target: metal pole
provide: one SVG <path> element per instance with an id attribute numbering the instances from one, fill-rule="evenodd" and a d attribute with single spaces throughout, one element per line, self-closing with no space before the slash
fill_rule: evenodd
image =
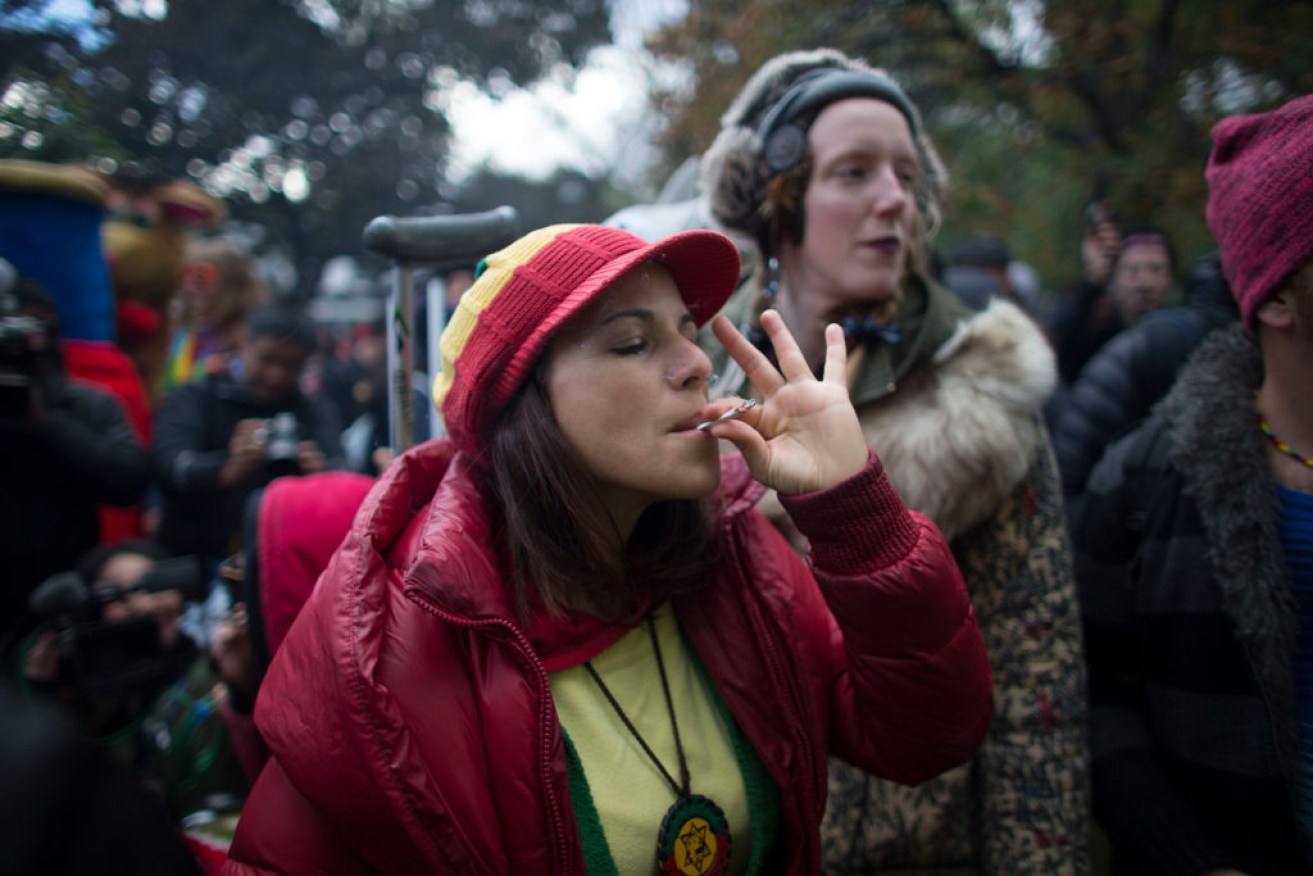
<path id="1" fill-rule="evenodd" d="M 425 395 L 432 407 L 432 398 L 433 384 L 441 369 L 441 355 L 439 341 L 448 317 L 446 310 L 446 292 L 447 284 L 445 278 L 435 277 L 426 284 L 427 308 L 427 378 L 428 384 Z M 433 438 L 445 435 L 445 429 L 436 410 L 430 409 L 428 438 Z"/>
<path id="2" fill-rule="evenodd" d="M 397 263 L 393 271 L 393 285 L 387 315 L 387 359 L 389 387 L 389 443 L 399 454 L 414 445 L 414 417 L 412 383 L 414 360 L 412 329 L 414 312 L 413 269 L 409 265 Z"/>
<path id="3" fill-rule="evenodd" d="M 413 383 L 414 367 L 413 336 L 415 316 L 413 266 L 428 265 L 440 272 L 471 263 L 511 242 L 518 232 L 518 215 L 512 207 L 503 206 L 482 213 L 400 218 L 393 216 L 378 216 L 368 224 L 363 233 L 363 243 L 368 250 L 393 259 L 393 284 L 387 313 L 389 397 L 389 423 L 391 446 L 400 453 L 415 444 Z M 442 291 L 439 287 L 437 308 L 430 302 L 428 325 L 430 378 L 436 376 L 440 361 L 438 339 L 445 320 Z M 430 433 L 436 435 L 440 426 L 434 411 Z"/>

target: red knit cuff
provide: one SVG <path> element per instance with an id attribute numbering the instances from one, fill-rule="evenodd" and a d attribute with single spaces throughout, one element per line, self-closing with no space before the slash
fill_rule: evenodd
<path id="1" fill-rule="evenodd" d="M 920 537 L 917 522 L 891 484 L 879 459 L 871 452 L 866 468 L 853 476 L 827 489 L 805 494 L 779 497 L 782 505 L 809 542 L 809 555 L 815 565 L 822 567 L 832 574 L 862 574 L 887 567 L 903 559 L 912 551 Z"/>

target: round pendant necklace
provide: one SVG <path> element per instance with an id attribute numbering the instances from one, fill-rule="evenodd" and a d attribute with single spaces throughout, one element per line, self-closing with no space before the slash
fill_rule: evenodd
<path id="1" fill-rule="evenodd" d="M 660 760 L 623 710 L 590 661 L 585 661 L 584 666 L 626 728 L 675 793 L 676 800 L 665 813 L 658 831 L 656 855 L 659 872 L 682 874 L 686 876 L 711 876 L 728 872 L 731 847 L 731 837 L 727 819 L 720 807 L 709 798 L 691 793 L 689 772 L 654 623 L 649 615 L 646 625 L 656 659 L 666 705 L 671 722 L 681 777 L 678 783 Z"/>

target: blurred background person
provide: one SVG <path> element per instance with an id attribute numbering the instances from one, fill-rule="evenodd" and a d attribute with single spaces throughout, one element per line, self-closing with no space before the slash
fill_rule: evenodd
<path id="1" fill-rule="evenodd" d="M 1113 873 L 1296 874 L 1313 872 L 1313 536 L 1313 232 L 1313 96 L 1303 96 L 1272 112 L 1228 118 L 1217 124 L 1205 174 L 1210 192 L 1205 216 L 1218 244 L 1223 269 L 1240 311 L 1240 322 L 1216 330 L 1199 346 L 1152 417 L 1108 450 L 1089 478 L 1074 530 L 1089 666 L 1095 816 L 1113 844 Z"/>
<path id="2" fill-rule="evenodd" d="M 387 374 L 387 338 L 382 323 L 356 325 L 351 331 L 350 338 L 338 346 L 333 355 L 325 355 L 322 367 L 322 395 L 334 406 L 340 422 L 344 424 L 341 443 L 349 470 L 365 473 L 377 473 L 370 458 L 374 452 L 388 444 L 389 409 Z"/>
<path id="3" fill-rule="evenodd" d="M 1012 302 L 1033 317 L 1037 317 L 1041 306 L 1037 296 L 1038 290 L 1032 285 L 1018 285 L 1014 280 L 1021 275 L 1005 241 L 997 235 L 979 232 L 968 235 L 953 246 L 949 253 L 941 278 L 942 283 L 966 304 L 976 310 L 983 310 L 994 297 L 1002 297 Z"/>
<path id="4" fill-rule="evenodd" d="M 205 555 L 212 564 L 238 549 L 242 505 L 251 491 L 279 476 L 309 474 L 343 467 L 339 422 L 329 403 L 304 395 L 298 383 L 316 344 L 313 324 L 303 312 L 289 305 L 274 302 L 257 309 L 248 320 L 246 343 L 227 371 L 175 389 L 163 398 L 154 421 L 153 469 L 163 497 L 158 540 L 173 553 Z"/>
<path id="5" fill-rule="evenodd" d="M 1059 378 L 1064 383 L 1070 383 L 1090 355 L 1119 329 L 1114 318 L 1116 314 L 1105 294 L 1122 237 L 1120 224 L 1101 202 L 1095 201 L 1085 207 L 1080 250 L 1080 275 L 1075 285 L 1064 293 L 1056 305 L 1047 326 L 1047 331 L 1056 353 Z"/>
<path id="6" fill-rule="evenodd" d="M 1121 241 L 1113 267 L 1108 290 L 1118 317 L 1124 327 L 1131 326 L 1144 316 L 1164 306 L 1175 291 L 1176 254 L 1170 238 L 1161 229 L 1145 226 L 1129 228 Z"/>
<path id="7" fill-rule="evenodd" d="M 0 682 L 0 810 L 0 852 L 6 873 L 48 876 L 80 876 L 90 873 L 172 876 L 200 876 L 202 869 L 159 801 L 100 747 L 87 740 L 65 710 L 54 704 L 22 696 L 8 679 Z"/>
<path id="8" fill-rule="evenodd" d="M 1082 247 L 1083 274 L 1078 287 L 1057 304 L 1049 325 L 1049 333 L 1057 355 L 1059 376 L 1064 385 L 1072 383 L 1087 361 L 1112 338 L 1146 313 L 1164 305 L 1174 289 L 1175 249 L 1165 232 L 1151 226 L 1131 226 L 1121 229 L 1105 216 L 1087 228 Z"/>
<path id="9" fill-rule="evenodd" d="M 1195 261 L 1186 279 L 1184 304 L 1154 311 L 1110 340 L 1089 360 L 1053 411 L 1052 432 L 1070 518 L 1089 475 L 1109 443 L 1148 415 L 1153 405 L 1167 393 L 1191 352 L 1215 329 L 1236 321 L 1239 311 L 1223 273 L 1219 256 L 1215 251 Z"/>
<path id="10" fill-rule="evenodd" d="M 150 442 L 151 402 L 136 366 L 117 341 L 114 296 L 102 241 L 109 187 L 100 176 L 80 166 L 0 158 L 0 257 L 8 260 L 21 274 L 35 282 L 53 301 L 59 316 L 65 371 L 71 379 L 97 387 L 118 401 L 139 442 L 146 447 Z M 141 506 L 135 503 L 127 505 L 103 504 L 97 509 L 102 539 L 108 541 L 143 535 L 145 531 Z"/>
<path id="11" fill-rule="evenodd" d="M 240 351 L 248 318 L 256 307 L 269 301 L 269 291 L 259 277 L 255 261 L 245 249 L 232 240 L 220 237 L 202 237 L 191 241 L 178 271 L 178 293 L 173 303 L 170 321 L 172 332 L 168 365 L 164 372 L 164 391 L 226 368 L 228 359 Z"/>
<path id="12" fill-rule="evenodd" d="M 704 188 L 713 218 L 756 243 L 753 272 L 723 310 L 750 337 L 761 337 L 758 318 L 767 306 L 780 311 L 813 368 L 821 363 L 824 324 L 839 321 L 848 339 L 850 391 L 868 441 L 907 504 L 936 521 L 962 568 L 994 671 L 994 717 L 981 752 L 968 764 L 913 788 L 874 778 L 839 760 L 832 760 L 824 830 L 825 868 L 837 872 L 954 870 L 993 873 L 1085 873 L 1088 817 L 1084 671 L 1078 610 L 1056 468 L 1039 412 L 1055 382 L 1052 352 L 1035 322 L 1001 296 L 977 313 L 925 275 L 948 177 L 904 89 L 885 73 L 831 49 L 777 55 L 754 74 L 723 116 L 721 132 L 706 156 Z M 743 376 L 718 353 L 721 393 L 745 392 Z M 767 513 L 782 527 L 786 523 L 768 498 Z"/>
<path id="13" fill-rule="evenodd" d="M 254 699 L 249 677 L 250 649 L 241 608 L 226 617 L 212 644 L 194 639 L 184 620 L 184 608 L 205 597 L 211 583 L 199 557 L 169 557 L 161 546 L 145 539 L 131 539 L 96 547 L 79 561 L 75 570 L 52 577 L 33 593 L 32 606 L 43 622 L 23 644 L 15 662 L 21 667 L 21 687 L 29 700 L 58 703 L 67 710 L 81 736 L 95 744 L 155 798 L 158 807 L 185 836 L 200 859 L 211 859 L 225 847 L 212 836 L 216 830 L 230 832 L 260 763 L 258 733 L 239 705 Z"/>
<path id="14" fill-rule="evenodd" d="M 104 392 L 69 380 L 65 372 L 59 318 L 53 301 L 32 281 L 19 275 L 8 262 L 0 259 L 0 484 L 0 561 L 4 569 L 0 600 L 0 625 L 9 636 L 20 633 L 32 622 L 25 605 L 29 592 L 50 576 L 67 570 L 71 562 L 101 541 L 96 507 L 100 504 L 129 505 L 139 500 L 147 485 L 148 459 L 118 403 Z"/>
<path id="15" fill-rule="evenodd" d="M 184 262 L 189 244 L 198 233 L 215 228 L 228 217 L 225 204 L 188 178 L 170 178 L 134 166 L 106 176 L 109 189 L 106 201 L 108 210 L 101 234 L 113 288 L 117 341 L 133 361 L 154 405 L 165 389 L 172 331 L 169 315 L 179 290 L 179 268 Z"/>

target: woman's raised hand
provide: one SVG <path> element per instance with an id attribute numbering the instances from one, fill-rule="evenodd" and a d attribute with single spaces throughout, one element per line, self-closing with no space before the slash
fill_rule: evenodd
<path id="1" fill-rule="evenodd" d="M 709 427 L 713 434 L 734 443 L 740 449 L 755 479 L 787 496 L 828 488 L 860 472 L 868 461 L 868 449 L 845 382 L 846 347 L 841 328 L 833 324 L 826 327 L 826 357 L 821 380 L 816 378 L 780 315 L 771 309 L 764 312 L 760 322 L 775 350 L 778 368 L 723 316 L 715 318 L 711 329 L 733 359 L 737 361 L 760 396 L 761 404 L 734 420 L 728 420 Z M 725 408 L 734 407 L 731 399 L 721 399 Z"/>

